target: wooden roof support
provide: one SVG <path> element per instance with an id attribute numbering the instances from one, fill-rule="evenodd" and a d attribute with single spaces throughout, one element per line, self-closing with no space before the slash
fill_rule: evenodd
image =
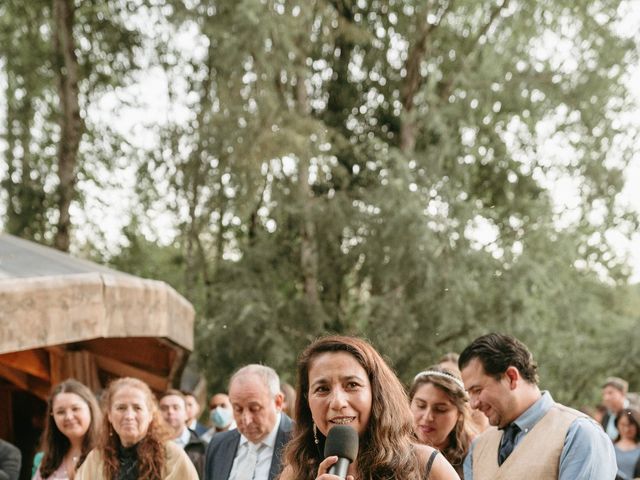
<path id="1" fill-rule="evenodd" d="M 33 377 L 21 371 L 5 365 L 0 364 L 0 376 L 5 378 L 11 382 L 17 387 L 31 392 L 39 398 L 46 400 L 49 395 L 51 386 L 49 383 Z"/>
<path id="2" fill-rule="evenodd" d="M 48 355 L 43 350 L 28 350 L 10 353 L 0 354 L 0 365 L 8 366 L 50 383 L 50 368 Z"/>
<path id="3" fill-rule="evenodd" d="M 49 354 L 50 374 L 50 383 L 52 386 L 57 384 L 64 380 L 63 363 L 64 353 L 64 349 L 48 349 Z"/>
<path id="4" fill-rule="evenodd" d="M 98 371 L 94 356 L 90 352 L 84 351 L 68 351 L 64 359 L 64 366 L 63 371 L 66 377 L 71 377 L 81 382 L 94 392 L 98 392 L 103 388 L 99 379 Z"/>
<path id="5" fill-rule="evenodd" d="M 169 353 L 169 364 L 172 366 L 167 375 L 170 384 L 176 388 L 178 388 L 181 375 L 186 366 L 189 355 L 189 352 L 182 349 L 178 348 L 168 340 L 162 338 L 157 340 L 162 344 L 165 345 Z"/>
<path id="6" fill-rule="evenodd" d="M 18 387 L 22 389 L 28 389 L 29 383 L 28 378 L 28 374 L 18 370 L 5 365 L 0 364 L 0 375 L 8 380 Z"/>
<path id="7" fill-rule="evenodd" d="M 13 440 L 12 435 L 13 431 L 12 398 L 12 390 L 8 388 L 4 388 L 0 384 L 0 405 L 4 406 L 0 410 L 0 438 L 4 439 Z"/>
<path id="8" fill-rule="evenodd" d="M 134 367 L 146 370 L 154 374 L 163 376 L 167 375 L 173 362 L 173 350 L 181 348 L 168 341 L 146 337 L 127 337 L 123 338 L 105 338 L 80 342 L 73 345 L 99 356 L 115 358 Z"/>
<path id="9" fill-rule="evenodd" d="M 162 392 L 169 388 L 169 383 L 167 378 L 153 374 L 145 370 L 140 369 L 114 359 L 104 356 L 96 355 L 94 356 L 97 367 L 110 373 L 114 374 L 119 377 L 124 376 L 134 377 L 144 381 L 150 386 L 150 388 L 158 392 Z"/>

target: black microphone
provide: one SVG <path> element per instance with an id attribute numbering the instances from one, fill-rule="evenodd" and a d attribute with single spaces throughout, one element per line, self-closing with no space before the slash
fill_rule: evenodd
<path id="1" fill-rule="evenodd" d="M 338 456 L 338 461 L 331 466 L 328 473 L 344 479 L 346 478 L 349 465 L 356 459 L 358 453 L 359 441 L 357 432 L 353 427 L 346 425 L 335 425 L 329 431 L 325 443 L 324 453 L 325 457 L 334 456 Z"/>

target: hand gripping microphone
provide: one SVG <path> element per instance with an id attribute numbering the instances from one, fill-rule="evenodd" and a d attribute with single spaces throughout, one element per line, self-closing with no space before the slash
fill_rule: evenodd
<path id="1" fill-rule="evenodd" d="M 359 443 L 358 435 L 355 429 L 347 425 L 335 425 L 329 431 L 325 443 L 324 453 L 325 457 L 334 456 L 338 456 L 338 461 L 331 466 L 328 473 L 344 479 L 346 478 L 349 465 L 357 458 Z"/>

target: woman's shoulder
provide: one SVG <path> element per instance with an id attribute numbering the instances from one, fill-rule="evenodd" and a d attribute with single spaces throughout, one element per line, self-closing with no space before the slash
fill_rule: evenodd
<path id="1" fill-rule="evenodd" d="M 426 474 L 429 462 L 432 462 L 428 479 L 431 480 L 459 480 L 459 477 L 449 462 L 444 457 L 442 454 L 432 447 L 422 444 L 415 444 L 415 451 L 421 466 L 421 470 Z"/>
<path id="2" fill-rule="evenodd" d="M 102 478 L 102 459 L 101 452 L 95 447 L 87 456 L 76 472 L 75 476 L 75 480 L 97 480 Z"/>
<path id="3" fill-rule="evenodd" d="M 618 441 L 614 444 L 614 449 L 619 452 L 627 454 L 631 456 L 632 454 L 636 454 L 640 452 L 640 444 L 637 444 L 635 447 L 631 448 L 621 448 Z"/>
<path id="4" fill-rule="evenodd" d="M 93 448 L 87 455 L 83 463 L 83 465 L 87 462 L 95 462 L 100 460 L 101 458 L 101 453 L 99 449 L 97 448 Z"/>
<path id="5" fill-rule="evenodd" d="M 414 449 L 421 465 L 426 465 L 429 459 L 437 450 L 430 446 L 423 444 L 414 444 Z"/>
<path id="6" fill-rule="evenodd" d="M 173 441 L 169 440 L 164 442 L 164 445 L 166 456 L 167 461 L 171 463 L 174 462 L 179 461 L 183 459 L 183 455 L 186 456 L 184 449 L 180 447 Z"/>
<path id="7" fill-rule="evenodd" d="M 174 442 L 170 440 L 164 442 L 165 452 L 166 450 L 167 455 L 171 455 L 174 456 L 179 455 L 179 452 L 184 450 Z"/>
<path id="8" fill-rule="evenodd" d="M 164 443 L 166 455 L 166 462 L 165 466 L 166 472 L 162 479 L 171 480 L 198 480 L 198 474 L 193 464 L 183 449 L 172 441 L 168 441 Z"/>

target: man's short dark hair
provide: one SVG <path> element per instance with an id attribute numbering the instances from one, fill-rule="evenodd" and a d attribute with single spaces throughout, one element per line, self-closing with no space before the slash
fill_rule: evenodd
<path id="1" fill-rule="evenodd" d="M 629 385 L 627 381 L 619 377 L 607 377 L 601 388 L 604 388 L 610 386 L 620 391 L 625 395 L 628 393 L 628 387 Z"/>
<path id="2" fill-rule="evenodd" d="M 466 367 L 472 359 L 477 358 L 482 363 L 485 373 L 499 380 L 506 371 L 508 367 L 513 366 L 517 368 L 523 378 L 528 382 L 534 384 L 538 383 L 537 366 L 530 351 L 521 341 L 510 335 L 495 333 L 490 333 L 477 338 L 468 346 L 464 350 L 461 354 L 458 362 L 460 370 Z"/>
<path id="3" fill-rule="evenodd" d="M 168 396 L 177 396 L 183 399 L 184 400 L 185 399 L 184 395 L 180 390 L 171 388 L 165 391 L 160 394 L 158 398 L 159 401 Z"/>

